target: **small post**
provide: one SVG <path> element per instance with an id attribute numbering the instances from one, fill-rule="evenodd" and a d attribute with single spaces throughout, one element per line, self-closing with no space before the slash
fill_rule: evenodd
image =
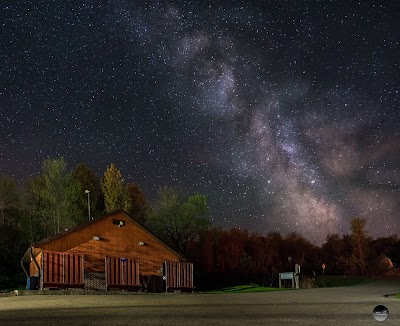
<path id="1" fill-rule="evenodd" d="M 124 291 L 125 285 L 125 266 L 126 258 L 121 258 L 120 266 L 120 270 L 122 279 L 122 291 Z"/>
<path id="2" fill-rule="evenodd" d="M 164 270 L 163 269 L 164 274 L 163 278 L 165 278 L 165 285 L 166 291 L 164 292 L 168 293 L 168 287 L 167 272 L 167 261 L 165 261 Z"/>
<path id="3" fill-rule="evenodd" d="M 140 261 L 141 260 L 137 259 L 135 261 L 135 274 L 136 284 L 139 285 L 140 285 L 140 272 L 139 274 L 140 268 Z M 147 285 L 146 288 L 147 290 Z"/>
<path id="4" fill-rule="evenodd" d="M 192 293 L 194 290 L 194 283 L 193 276 L 194 272 L 193 268 L 193 264 L 191 263 L 190 267 L 191 265 L 190 271 L 191 269 L 191 281 Z"/>
<path id="5" fill-rule="evenodd" d="M 107 268 L 108 270 L 107 261 L 107 257 L 105 257 L 105 292 L 107 292 L 108 285 L 107 283 L 108 279 Z"/>
<path id="6" fill-rule="evenodd" d="M 43 290 L 44 288 L 44 267 L 45 261 L 44 263 L 45 257 L 45 253 L 46 252 L 42 251 L 42 260 L 41 265 L 42 263 L 42 268 L 40 272 L 40 290 Z"/>
<path id="7" fill-rule="evenodd" d="M 296 288 L 295 287 L 295 279 L 294 272 L 291 272 L 292 276 L 292 289 Z"/>
<path id="8" fill-rule="evenodd" d="M 81 280 L 83 284 L 85 283 L 85 279 L 84 264 L 84 255 L 82 255 L 81 259 L 82 269 L 81 267 L 82 273 L 82 278 Z"/>
<path id="9" fill-rule="evenodd" d="M 62 261 L 63 269 L 63 275 L 62 279 L 63 285 L 66 283 L 65 276 L 65 253 L 62 253 L 62 257 L 63 263 Z"/>

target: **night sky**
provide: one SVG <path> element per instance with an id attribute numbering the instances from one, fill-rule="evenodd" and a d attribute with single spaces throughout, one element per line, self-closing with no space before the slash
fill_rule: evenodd
<path id="1" fill-rule="evenodd" d="M 207 195 L 213 224 L 227 228 L 239 227 L 265 234 L 271 231 L 290 232 L 295 230 L 320 245 L 328 233 L 348 233 L 350 219 L 357 217 L 367 218 L 369 234 L 374 237 L 391 235 L 400 231 L 400 2 L 396 1 L 239 1 L 147 1 L 117 0 L 107 1 L 35 0 L 29 1 L 1 0 L 0 67 L 0 172 L 12 176 L 21 183 L 39 174 L 43 160 L 49 157 L 64 156 L 71 170 L 83 161 L 101 176 L 112 161 L 121 170 L 126 182 L 136 182 L 153 204 L 159 187 L 164 185 L 181 187 L 187 194 L 201 193 Z"/>

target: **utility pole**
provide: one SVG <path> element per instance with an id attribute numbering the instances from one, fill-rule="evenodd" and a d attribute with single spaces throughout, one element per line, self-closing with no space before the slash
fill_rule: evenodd
<path id="1" fill-rule="evenodd" d="M 88 215 L 89 221 L 91 220 L 91 216 L 90 205 L 90 192 L 89 190 L 85 190 L 86 195 L 87 193 L 88 208 Z"/>

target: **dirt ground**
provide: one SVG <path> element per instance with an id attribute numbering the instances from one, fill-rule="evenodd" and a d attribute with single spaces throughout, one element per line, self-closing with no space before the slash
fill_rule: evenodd
<path id="1" fill-rule="evenodd" d="M 370 284 L 350 287 L 240 294 L 148 294 L 126 295 L 44 295 L 5 297 L 0 297 L 0 325 L 44 325 L 48 326 L 77 325 L 237 325 L 359 325 L 377 325 L 372 315 L 373 308 L 381 303 L 389 309 L 389 317 L 383 324 L 388 325 L 400 325 L 400 300 L 389 294 L 400 293 L 400 281 L 388 281 L 380 280 Z"/>

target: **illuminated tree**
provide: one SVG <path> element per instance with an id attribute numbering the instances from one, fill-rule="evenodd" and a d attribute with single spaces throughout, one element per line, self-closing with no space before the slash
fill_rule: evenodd
<path id="1" fill-rule="evenodd" d="M 55 234 L 66 228 L 76 225 L 76 221 L 80 220 L 80 213 L 77 204 L 78 199 L 80 195 L 78 183 L 73 179 L 71 175 L 67 170 L 67 165 L 63 157 L 55 159 L 49 158 L 43 162 L 42 173 L 37 181 L 31 184 L 31 188 L 34 198 L 34 203 L 36 203 L 35 211 L 39 215 L 40 221 L 47 233 L 51 233 Z"/>
<path id="2" fill-rule="evenodd" d="M 111 212 L 118 209 L 127 209 L 129 206 L 129 199 L 127 195 L 125 184 L 120 171 L 119 171 L 112 162 L 111 164 L 106 170 L 104 174 L 104 178 L 102 184 L 102 190 L 104 197 L 105 209 L 107 213 Z"/>

